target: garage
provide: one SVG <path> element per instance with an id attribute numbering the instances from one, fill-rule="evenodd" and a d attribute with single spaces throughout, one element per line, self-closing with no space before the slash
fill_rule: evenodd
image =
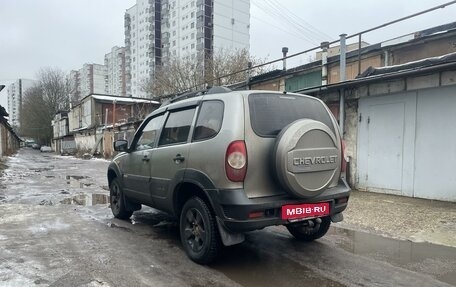
<path id="1" fill-rule="evenodd" d="M 452 86 L 441 87 L 426 89 L 418 89 L 414 91 L 360 98 L 358 110 L 357 167 L 356 184 L 359 189 L 376 192 L 431 199 L 450 201 L 456 201 L 456 177 L 454 173 L 454 164 L 456 160 L 456 87 Z"/>

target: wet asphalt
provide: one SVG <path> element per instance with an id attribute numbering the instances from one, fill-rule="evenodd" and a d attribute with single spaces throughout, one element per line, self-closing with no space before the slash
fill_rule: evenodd
<path id="1" fill-rule="evenodd" d="M 293 239 L 283 227 L 273 227 L 249 233 L 244 243 L 224 249 L 217 261 L 209 266 L 200 266 L 187 259 L 181 247 L 176 222 L 167 215 L 147 207 L 135 213 L 130 221 L 121 221 L 113 218 L 109 208 L 109 193 L 105 176 L 108 162 L 103 160 L 85 160 L 59 156 L 30 149 L 22 149 L 17 155 L 6 160 L 0 166 L 0 286 L 456 286 L 456 248 L 393 239 L 355 230 L 332 227 L 326 237 L 311 243 L 302 243 Z"/>

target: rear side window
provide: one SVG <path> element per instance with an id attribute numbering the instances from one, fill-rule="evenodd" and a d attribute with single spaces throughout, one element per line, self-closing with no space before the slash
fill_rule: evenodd
<path id="1" fill-rule="evenodd" d="M 195 108 L 190 109 L 175 111 L 170 113 L 165 125 L 159 141 L 159 145 L 167 145 L 172 144 L 183 143 L 187 142 L 188 137 L 194 114 Z"/>
<path id="2" fill-rule="evenodd" d="M 223 102 L 219 101 L 207 101 L 202 103 L 201 107 L 196 124 L 194 133 L 193 138 L 195 141 L 208 139 L 214 137 L 220 130 L 222 122 L 224 109 Z"/>
<path id="3" fill-rule="evenodd" d="M 317 100 L 310 98 L 292 95 L 276 94 L 251 94 L 248 99 L 249 103 L 250 117 L 252 128 L 257 135 L 264 137 L 274 137 L 287 125 L 299 119 L 306 118 L 322 122 L 335 132 L 331 118 L 324 106 Z"/>

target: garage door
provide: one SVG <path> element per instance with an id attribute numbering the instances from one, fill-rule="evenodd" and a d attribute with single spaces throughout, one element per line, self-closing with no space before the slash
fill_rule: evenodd
<path id="1" fill-rule="evenodd" d="M 451 87 L 427 90 L 418 92 L 417 118 L 416 133 L 415 161 L 414 194 L 417 197 L 443 200 L 456 201 L 456 177 L 455 173 L 456 153 L 456 89 Z"/>
<path id="2" fill-rule="evenodd" d="M 410 172 L 413 168 L 413 152 L 409 147 L 414 145 L 414 128 L 416 104 L 416 93 L 407 93 L 398 95 L 368 98 L 360 99 L 359 106 L 359 121 L 358 125 L 359 129 L 358 140 L 358 188 L 365 190 L 377 192 L 401 195 L 413 195 L 413 176 Z"/>
<path id="3" fill-rule="evenodd" d="M 402 189 L 403 153 L 404 119 L 404 103 L 389 103 L 383 104 L 373 105 L 369 107 L 368 122 L 368 144 L 367 181 L 370 187 L 380 189 L 390 190 L 396 193 L 401 193 Z"/>
<path id="4" fill-rule="evenodd" d="M 424 198 L 451 201 L 456 201 L 456 178 L 454 170 L 456 159 L 456 87 L 439 88 L 422 90 L 416 92 L 360 99 L 359 103 L 357 187 L 364 190 Z"/>

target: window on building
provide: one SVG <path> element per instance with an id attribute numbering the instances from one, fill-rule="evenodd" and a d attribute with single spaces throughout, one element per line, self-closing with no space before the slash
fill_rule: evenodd
<path id="1" fill-rule="evenodd" d="M 194 28 L 195 25 L 193 21 L 191 24 L 191 28 Z"/>
<path id="2" fill-rule="evenodd" d="M 195 13 L 193 12 L 191 12 L 191 18 L 194 18 Z M 192 3 L 193 3 L 193 2 L 192 1 Z M 193 5 L 192 4 L 192 6 L 193 6 Z"/>

